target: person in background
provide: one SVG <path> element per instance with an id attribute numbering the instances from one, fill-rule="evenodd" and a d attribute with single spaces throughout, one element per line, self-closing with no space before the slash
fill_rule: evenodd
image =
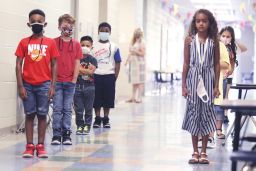
<path id="1" fill-rule="evenodd" d="M 219 85 L 220 93 L 219 97 L 215 98 L 214 100 L 214 104 L 216 115 L 216 137 L 219 139 L 225 139 L 225 135 L 222 131 L 222 126 L 224 118 L 224 109 L 221 108 L 220 105 L 222 103 L 224 96 L 223 82 L 224 78 L 223 76 L 226 72 L 231 67 L 230 64 L 229 55 L 226 46 L 221 42 L 219 42 L 220 54 L 220 78 Z M 214 132 L 212 132 L 209 136 L 207 147 L 212 148 L 214 148 L 215 144 L 214 136 Z"/>
<path id="2" fill-rule="evenodd" d="M 106 22 L 101 22 L 98 27 L 99 40 L 94 45 L 92 56 L 96 58 L 98 64 L 98 68 L 96 70 L 94 75 L 95 83 L 95 97 L 94 104 L 95 116 L 96 114 L 95 120 L 93 124 L 93 128 L 100 128 L 102 123 L 104 128 L 110 128 L 109 115 L 111 108 L 114 108 L 115 96 L 115 89 L 116 81 L 118 77 L 120 69 L 121 58 L 119 49 L 116 44 L 110 41 L 109 39 L 111 32 L 111 28 L 110 24 Z M 103 109 L 104 116 L 102 119 L 100 113 L 102 107 Z"/>
<path id="3" fill-rule="evenodd" d="M 222 28 L 219 34 L 220 34 L 220 41 L 225 44 L 227 49 L 228 49 L 230 62 L 231 66 L 230 69 L 226 70 L 226 72 L 224 75 L 223 86 L 224 94 L 224 98 L 228 99 L 228 96 L 231 84 L 233 79 L 235 66 L 236 65 L 238 66 L 237 56 L 236 51 L 237 51 L 237 47 L 235 41 L 235 34 L 234 30 L 231 26 L 227 26 L 223 28 Z M 227 114 L 227 110 L 225 110 L 224 124 L 229 122 Z"/>
<path id="4" fill-rule="evenodd" d="M 125 65 L 129 65 L 129 82 L 132 83 L 132 97 L 126 102 L 133 103 L 131 102 L 140 103 L 142 102 L 142 95 L 145 79 L 145 45 L 143 39 L 143 33 L 141 29 L 137 27 L 134 32 L 129 49 L 129 54 L 127 59 Z"/>
<path id="5" fill-rule="evenodd" d="M 83 57 L 80 61 L 79 75 L 77 80 L 74 98 L 74 106 L 76 117 L 76 121 L 77 129 L 76 134 L 79 135 L 86 135 L 90 133 L 91 126 L 92 122 L 93 109 L 93 105 L 95 94 L 94 76 L 94 72 L 97 67 L 97 63 L 96 59 L 92 56 L 90 55 L 93 45 L 93 41 L 91 37 L 89 36 L 83 36 L 80 40 L 81 48 L 82 46 Z"/>

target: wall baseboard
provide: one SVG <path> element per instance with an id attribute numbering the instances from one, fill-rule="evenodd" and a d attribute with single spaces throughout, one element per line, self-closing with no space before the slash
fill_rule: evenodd
<path id="1" fill-rule="evenodd" d="M 19 125 L 14 125 L 12 126 L 7 127 L 3 128 L 0 128 L 0 137 L 3 137 L 10 134 L 22 133 L 22 131 L 20 132 L 16 132 L 18 128 Z"/>

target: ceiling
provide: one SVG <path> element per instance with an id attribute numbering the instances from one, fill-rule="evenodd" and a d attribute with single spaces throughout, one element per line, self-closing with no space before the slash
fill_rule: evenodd
<path id="1" fill-rule="evenodd" d="M 214 13 L 214 14 L 216 18 L 219 22 L 230 23 L 235 22 L 244 21 L 248 20 L 250 14 L 251 15 L 253 20 L 255 18 L 256 8 L 254 9 L 252 4 L 255 3 L 256 5 L 256 0 L 188 0 L 175 0 L 175 3 L 179 4 L 180 9 L 186 9 L 184 10 L 191 9 L 189 10 L 193 9 L 196 10 L 202 8 L 208 9 L 209 10 Z"/>

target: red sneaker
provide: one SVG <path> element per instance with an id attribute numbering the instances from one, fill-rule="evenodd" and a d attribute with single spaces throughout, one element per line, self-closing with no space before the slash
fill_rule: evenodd
<path id="1" fill-rule="evenodd" d="M 25 158 L 32 158 L 34 156 L 34 152 L 35 148 L 34 144 L 27 144 L 26 146 L 26 150 L 24 152 L 22 157 Z"/>
<path id="2" fill-rule="evenodd" d="M 37 152 L 37 156 L 40 158 L 48 158 L 48 157 L 47 153 L 44 148 L 44 144 L 37 144 L 36 147 Z"/>

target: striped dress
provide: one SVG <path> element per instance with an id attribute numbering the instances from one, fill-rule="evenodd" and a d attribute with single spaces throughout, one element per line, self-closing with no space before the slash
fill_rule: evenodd
<path id="1" fill-rule="evenodd" d="M 199 56 L 197 52 L 196 44 L 196 40 L 194 36 L 189 47 L 190 49 L 190 63 L 189 70 L 187 75 L 186 82 L 187 88 L 190 94 L 187 99 L 185 116 L 183 122 L 182 129 L 186 130 L 195 136 L 204 136 L 216 130 L 216 119 L 214 107 L 214 92 L 213 94 L 214 86 L 214 80 L 215 76 L 214 71 L 214 43 L 212 39 L 208 39 L 208 48 L 206 52 L 205 58 L 202 69 L 202 76 L 204 83 L 206 91 L 208 92 L 209 100 L 207 103 L 204 103 L 198 96 L 196 91 L 200 72 L 200 65 Z M 203 54 L 204 52 L 204 44 L 200 44 L 200 53 Z"/>

